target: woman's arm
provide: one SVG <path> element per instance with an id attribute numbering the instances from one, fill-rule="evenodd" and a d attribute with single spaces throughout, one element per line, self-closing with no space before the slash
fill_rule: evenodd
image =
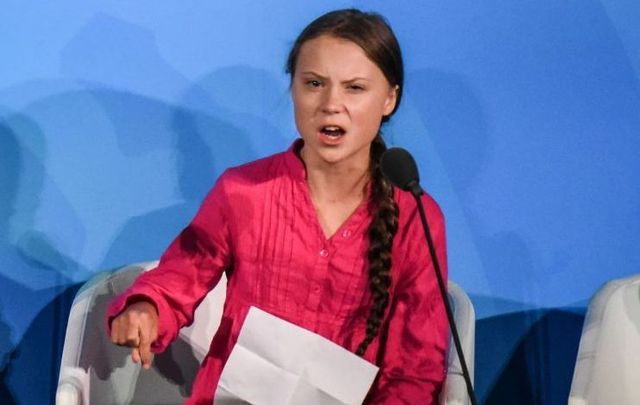
<path id="1" fill-rule="evenodd" d="M 219 281 L 224 271 L 231 264 L 230 238 L 227 201 L 224 188 L 224 174 L 205 199 L 194 219 L 171 244 L 162 256 L 158 268 L 141 274 L 130 288 L 114 299 L 107 310 L 107 321 L 110 328 L 113 320 L 120 315 L 124 315 L 132 304 L 142 301 L 147 301 L 153 305 L 157 311 L 157 333 L 151 345 L 152 352 L 161 352 L 175 339 L 180 328 L 192 322 L 195 309 L 208 293 Z"/>

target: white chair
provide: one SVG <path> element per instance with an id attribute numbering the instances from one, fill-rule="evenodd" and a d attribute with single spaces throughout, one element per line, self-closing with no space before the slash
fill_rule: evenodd
<path id="1" fill-rule="evenodd" d="M 448 294 L 454 317 L 458 330 L 460 341 L 472 383 L 474 382 L 475 346 L 475 313 L 474 308 L 470 300 L 464 291 L 453 282 L 449 281 L 448 286 Z M 449 350 L 447 356 L 447 375 L 440 398 L 440 405 L 466 405 L 470 404 L 470 398 L 468 394 L 460 363 L 459 357 L 455 349 L 452 336 L 450 337 L 449 346 Z"/>
<path id="2" fill-rule="evenodd" d="M 220 322 L 226 287 L 226 278 L 222 278 L 217 287 L 211 291 L 196 311 L 192 327 L 182 329 L 178 337 L 164 353 L 155 356 L 151 370 L 140 373 L 141 368 L 129 359 L 130 349 L 117 346 L 111 343 L 106 331 L 105 317 L 107 306 L 114 297 L 131 285 L 138 275 L 157 266 L 157 261 L 127 266 L 112 272 L 99 273 L 87 282 L 76 295 L 69 316 L 62 357 L 56 399 L 57 405 L 120 404 L 181 404 L 189 396 L 192 382 L 202 360 L 208 351 L 209 343 Z"/>
<path id="3" fill-rule="evenodd" d="M 180 404 L 189 396 L 193 380 L 201 362 L 208 350 L 209 344 L 219 325 L 226 289 L 226 278 L 222 278 L 220 283 L 205 299 L 196 311 L 193 325 L 182 330 L 174 343 L 163 353 L 155 356 L 151 369 L 141 373 L 141 367 L 130 360 L 130 349 L 113 345 L 106 333 L 105 313 L 110 300 L 129 286 L 140 273 L 156 267 L 157 261 L 127 266 L 117 270 L 98 274 L 85 283 L 74 299 L 67 327 L 56 396 L 56 405 L 117 404 Z M 473 355 L 475 315 L 469 299 L 459 287 L 450 282 L 449 292 L 469 368 L 473 372 Z M 450 350 L 448 357 L 449 374 L 439 403 L 449 405 L 468 404 L 468 397 L 455 350 Z"/>
<path id="4" fill-rule="evenodd" d="M 593 297 L 589 305 L 583 327 L 569 399 L 569 405 L 589 405 L 610 404 L 623 405 L 640 404 L 640 274 L 630 277 L 607 282 Z"/>

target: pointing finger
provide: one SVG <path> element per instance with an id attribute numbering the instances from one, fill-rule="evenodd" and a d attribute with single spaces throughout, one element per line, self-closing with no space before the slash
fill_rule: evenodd
<path id="1" fill-rule="evenodd" d="M 139 352 L 143 367 L 146 369 L 149 369 L 151 365 L 151 361 L 152 357 L 150 350 L 150 343 L 149 338 L 147 334 L 148 332 L 141 330 Z"/>

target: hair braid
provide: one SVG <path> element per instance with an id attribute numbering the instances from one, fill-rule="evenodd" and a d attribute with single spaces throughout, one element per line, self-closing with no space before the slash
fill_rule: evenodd
<path id="1" fill-rule="evenodd" d="M 391 284 L 391 249 L 398 225 L 398 207 L 393 198 L 393 187 L 382 175 L 379 163 L 382 154 L 386 149 L 386 145 L 379 134 L 371 145 L 371 173 L 372 183 L 371 200 L 375 208 L 375 212 L 368 232 L 369 240 L 368 258 L 369 262 L 369 287 L 372 295 L 373 301 L 366 324 L 366 336 L 356 350 L 356 355 L 363 356 L 369 345 L 378 334 L 383 320 L 385 311 L 389 303 L 389 291 Z"/>

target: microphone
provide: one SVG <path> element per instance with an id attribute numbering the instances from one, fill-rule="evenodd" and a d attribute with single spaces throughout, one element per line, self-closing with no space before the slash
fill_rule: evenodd
<path id="1" fill-rule="evenodd" d="M 381 157 L 381 170 L 384 176 L 395 186 L 406 191 L 410 191 L 416 201 L 431 257 L 433 263 L 440 292 L 445 308 L 454 343 L 460 362 L 467 389 L 472 405 L 476 405 L 477 402 L 471 381 L 470 376 L 460 342 L 459 336 L 442 276 L 432 237 L 429 228 L 421 198 L 423 192 L 419 184 L 419 176 L 417 166 L 415 161 L 409 152 L 401 148 L 394 147 L 386 150 Z"/>
<path id="2" fill-rule="evenodd" d="M 414 196 L 423 194 L 419 184 L 419 178 L 418 169 L 415 161 L 408 151 L 401 148 L 395 147 L 386 150 L 381 157 L 381 168 L 383 175 L 389 179 L 394 185 L 403 190 L 412 192 Z"/>

